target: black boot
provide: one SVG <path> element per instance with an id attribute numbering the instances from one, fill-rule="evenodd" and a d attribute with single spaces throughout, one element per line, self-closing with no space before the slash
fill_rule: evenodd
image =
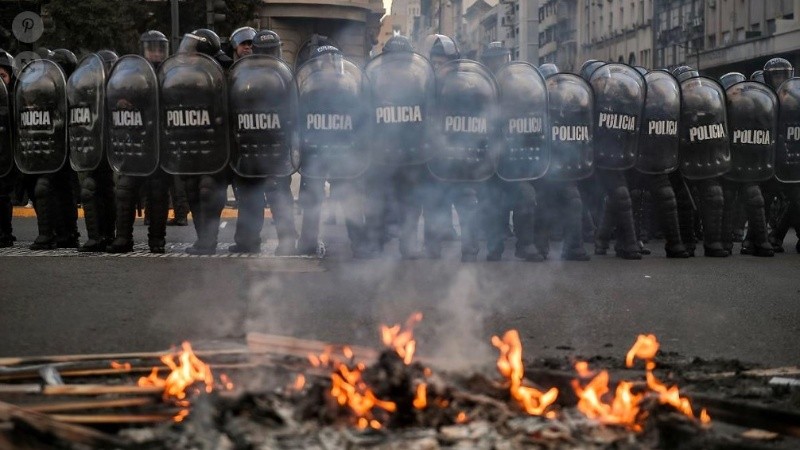
<path id="1" fill-rule="evenodd" d="M 656 188 L 653 194 L 653 199 L 655 203 L 655 208 L 659 215 L 662 230 L 665 240 L 665 249 L 667 258 L 687 258 L 690 256 L 681 239 L 676 197 L 672 188 L 667 182 Z"/>
<path id="2" fill-rule="evenodd" d="M 603 208 L 603 217 L 597 229 L 595 237 L 595 255 L 606 255 L 610 245 L 610 240 L 613 238 L 615 226 L 614 222 L 615 216 L 613 212 L 610 198 L 606 198 Z"/>
<path id="3" fill-rule="evenodd" d="M 106 251 L 110 253 L 127 253 L 133 251 L 133 226 L 136 214 L 135 205 L 138 194 L 139 188 L 143 180 L 138 177 L 128 176 L 119 176 L 116 192 L 116 237 L 111 244 L 107 246 Z"/>
<path id="4" fill-rule="evenodd" d="M 724 249 L 721 240 L 723 208 L 724 208 L 724 200 L 722 188 L 712 180 L 705 180 L 705 184 L 702 189 L 703 200 L 702 205 L 702 216 L 704 255 L 708 257 L 727 257 L 731 253 Z"/>
<path id="5" fill-rule="evenodd" d="M 774 256 L 774 250 L 768 239 L 763 195 L 758 184 L 752 183 L 744 187 L 745 205 L 748 217 L 748 235 L 750 239 L 752 250 L 751 254 L 763 257 L 770 257 Z M 745 247 L 744 242 L 741 249 L 744 254 Z"/>
<path id="6" fill-rule="evenodd" d="M 34 194 L 33 202 L 36 213 L 38 229 L 38 236 L 30 246 L 30 250 L 51 250 L 56 248 L 54 225 L 53 226 L 57 214 L 55 210 L 55 206 L 52 192 L 51 175 L 39 175 L 35 181 Z"/>

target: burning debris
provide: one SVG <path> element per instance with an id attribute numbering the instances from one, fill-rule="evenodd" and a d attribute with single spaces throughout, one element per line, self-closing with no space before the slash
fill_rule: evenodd
<path id="1" fill-rule="evenodd" d="M 587 360 L 568 366 L 566 360 L 552 369 L 553 361 L 525 370 L 520 334 L 514 329 L 491 339 L 498 352 L 497 375 L 453 373 L 434 369 L 435 362 L 415 359 L 417 346 L 412 329 L 423 317 L 415 312 L 404 325 L 381 326 L 383 351 L 266 335 L 250 335 L 249 349 L 203 352 L 211 362 L 185 342 L 180 351 L 161 354 L 134 354 L 101 363 L 90 358 L 58 358 L 60 362 L 22 360 L 0 371 L 0 396 L 7 403 L 0 403 L 0 446 L 34 448 L 48 436 L 56 436 L 61 446 L 80 444 L 103 448 L 348 448 L 372 447 L 377 448 L 733 448 L 792 448 L 800 438 L 799 414 L 749 405 L 742 405 L 702 395 L 682 395 L 677 383 L 663 383 L 655 374 L 659 344 L 654 335 L 640 335 L 625 358 L 624 367 L 592 370 Z M 746 430 L 747 434 L 727 435 L 710 426 L 709 412 L 691 406 L 697 400 L 726 422 L 771 429 L 773 434 Z M 43 366 L 59 371 L 62 377 L 77 376 L 97 384 L 61 385 L 18 384 L 37 376 Z M 757 447 L 754 437 L 769 439 L 769 447 Z M 638 359 L 644 362 L 643 374 L 636 369 Z M 148 373 L 133 383 L 135 373 Z M 95 424 L 100 429 L 85 428 L 86 424 Z M 54 399 L 42 404 L 42 397 Z"/>

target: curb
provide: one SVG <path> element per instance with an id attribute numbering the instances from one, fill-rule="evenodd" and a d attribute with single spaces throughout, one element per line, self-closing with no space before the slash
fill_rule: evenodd
<path id="1" fill-rule="evenodd" d="M 18 218 L 35 218 L 36 216 L 35 209 L 31 207 L 21 207 L 17 206 L 13 208 L 13 217 Z M 234 208 L 229 208 L 227 207 L 222 210 L 221 218 L 228 219 L 238 218 L 238 210 Z M 264 212 L 264 218 L 272 218 L 271 210 L 267 208 Z M 78 208 L 78 218 L 84 218 L 84 213 L 82 208 Z M 171 213 L 170 213 L 169 217 L 171 218 L 175 216 Z"/>

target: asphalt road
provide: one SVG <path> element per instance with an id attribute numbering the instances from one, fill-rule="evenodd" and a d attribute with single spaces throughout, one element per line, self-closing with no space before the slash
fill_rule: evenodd
<path id="1" fill-rule="evenodd" d="M 325 226 L 328 255 L 323 261 L 310 258 L 277 258 L 269 256 L 276 243 L 272 238 L 265 243 L 266 254 L 258 258 L 230 258 L 224 250 L 232 240 L 234 220 L 227 220 L 220 236 L 220 255 L 213 257 L 182 257 L 181 245 L 175 245 L 166 257 L 149 257 L 146 251 L 127 256 L 78 255 L 74 250 L 39 254 L 18 248 L 0 251 L 0 356 L 161 350 L 186 339 L 198 342 L 223 341 L 242 342 L 246 332 L 255 331 L 366 345 L 379 345 L 379 324 L 403 322 L 412 311 L 423 311 L 424 319 L 416 328 L 419 354 L 450 358 L 455 366 L 492 363 L 497 353 L 490 343 L 491 336 L 515 327 L 521 333 L 526 357 L 561 355 L 623 355 L 639 333 L 656 333 L 665 351 L 704 358 L 732 358 L 774 366 L 800 363 L 800 256 L 794 252 L 794 235 L 786 241 L 787 253 L 769 259 L 737 255 L 724 260 L 699 257 L 688 260 L 666 260 L 660 243 L 650 243 L 655 253 L 641 261 L 625 261 L 612 256 L 596 257 L 590 262 L 560 262 L 528 263 L 516 261 L 509 249 L 501 262 L 460 263 L 457 242 L 449 243 L 442 261 L 400 261 L 395 241 L 387 250 L 388 258 L 353 262 L 346 245 L 343 225 Z M 15 218 L 15 232 L 21 242 L 35 239 L 35 219 Z M 168 240 L 174 243 L 191 243 L 194 235 L 191 227 L 169 227 Z M 146 227 L 136 225 L 136 240 L 144 244 Z M 269 239 L 273 232 L 268 220 L 265 235 Z"/>

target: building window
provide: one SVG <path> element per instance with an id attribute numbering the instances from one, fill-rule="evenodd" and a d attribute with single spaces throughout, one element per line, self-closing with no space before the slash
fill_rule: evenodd
<path id="1" fill-rule="evenodd" d="M 767 34 L 771 35 L 775 33 L 776 29 L 776 20 L 774 19 L 769 19 L 771 20 L 767 20 Z"/>
<path id="2" fill-rule="evenodd" d="M 645 13 L 644 0 L 640 0 L 639 5 L 639 23 L 643 24 L 645 23 L 644 14 Z"/>
<path id="3" fill-rule="evenodd" d="M 731 33 L 730 31 L 726 31 L 722 33 L 722 43 L 723 45 L 727 45 L 731 43 Z"/>
<path id="4" fill-rule="evenodd" d="M 711 49 L 715 48 L 717 44 L 716 43 L 716 35 L 709 35 L 708 38 L 708 48 Z"/>
<path id="5" fill-rule="evenodd" d="M 679 9 L 676 5 L 676 7 L 672 8 L 670 12 L 670 26 L 669 24 L 670 29 L 676 28 L 680 25 L 679 20 Z"/>
<path id="6" fill-rule="evenodd" d="M 745 39 L 745 31 L 743 27 L 736 29 L 736 40 L 739 41 L 744 41 Z"/>
<path id="7" fill-rule="evenodd" d="M 666 11 L 662 11 L 659 15 L 659 31 L 663 31 L 667 30 L 667 15 Z"/>

